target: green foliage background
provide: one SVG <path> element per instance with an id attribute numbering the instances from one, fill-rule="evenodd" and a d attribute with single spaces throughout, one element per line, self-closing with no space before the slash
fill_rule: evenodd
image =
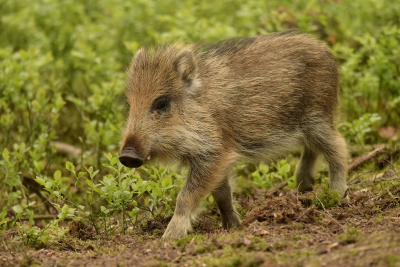
<path id="1" fill-rule="evenodd" d="M 398 126 L 400 118 L 400 2 L 396 0 L 273 0 L 269 1 L 247 0 L 194 1 L 162 0 L 107 1 L 103 0 L 2 0 L 0 4 L 0 150 L 3 154 L 0 167 L 0 221 L 10 215 L 11 209 L 19 215 L 22 210 L 44 212 L 29 189 L 21 184 L 23 179 L 33 179 L 37 177 L 53 177 L 56 170 L 62 170 L 64 177 L 72 177 L 64 168 L 66 160 L 73 161 L 78 167 L 93 166 L 105 175 L 109 172 L 102 167 L 102 163 L 108 163 L 106 153 L 117 154 L 126 109 L 123 99 L 125 87 L 125 71 L 132 55 L 139 47 L 177 41 L 194 42 L 213 42 L 230 37 L 266 34 L 291 28 L 297 28 L 327 43 L 341 63 L 341 106 L 343 123 L 340 128 L 351 143 L 360 144 L 378 142 L 376 126 Z M 82 149 L 83 155 L 79 160 L 56 154 L 51 142 L 57 140 L 71 144 Z M 64 179 L 67 195 L 78 202 L 85 190 L 74 187 L 75 180 Z"/>

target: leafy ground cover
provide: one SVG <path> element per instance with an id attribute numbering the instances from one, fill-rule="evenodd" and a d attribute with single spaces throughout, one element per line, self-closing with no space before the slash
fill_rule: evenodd
<path id="1" fill-rule="evenodd" d="M 145 219 L 140 227 L 128 229 L 127 236 L 120 233 L 112 236 L 96 238 L 94 228 L 74 223 L 69 224 L 70 234 L 46 245 L 37 250 L 23 245 L 14 238 L 19 235 L 15 229 L 6 231 L 0 239 L 3 245 L 1 249 L 1 256 L 4 266 L 125 266 L 275 266 L 396 266 L 400 263 L 399 248 L 400 236 L 398 232 L 400 224 L 399 192 L 400 186 L 390 181 L 390 171 L 385 171 L 379 183 L 384 187 L 375 190 L 364 188 L 350 194 L 351 206 L 338 206 L 327 209 L 318 209 L 312 203 L 316 196 L 315 192 L 299 196 L 295 190 L 278 191 L 265 196 L 264 190 L 254 188 L 250 197 L 242 194 L 237 195 L 238 201 L 243 208 L 252 210 L 244 216 L 242 226 L 238 229 L 227 231 L 220 228 L 213 211 L 203 214 L 196 225 L 194 233 L 175 241 L 164 241 L 160 239 L 162 232 L 166 227 L 169 219 L 159 216 L 152 219 Z"/>
<path id="2" fill-rule="evenodd" d="M 111 266 L 115 265 L 160 266 L 319 266 L 399 266 L 399 183 L 400 63 L 400 3 L 396 0 L 334 0 L 260 1 L 256 0 L 186 1 L 58 0 L 20 1 L 6 0 L 0 2 L 0 264 L 6 266 Z M 300 156 L 296 152 L 284 159 L 267 164 L 251 165 L 239 162 L 235 168 L 237 178 L 236 207 L 243 220 L 242 227 L 228 232 L 220 228 L 218 211 L 212 197 L 207 197 L 202 204 L 205 210 L 200 217 L 193 234 L 176 241 L 163 242 L 160 238 L 173 212 L 176 197 L 187 173 L 176 166 L 146 166 L 136 169 L 125 169 L 117 160 L 120 131 L 125 119 L 126 107 L 123 96 L 125 87 L 125 70 L 132 55 L 139 47 L 178 41 L 211 43 L 229 37 L 265 34 L 295 27 L 326 43 L 341 63 L 341 119 L 338 128 L 346 138 L 351 156 L 348 182 L 351 189 L 349 206 L 339 206 L 334 192 L 327 190 L 327 168 L 323 160 L 319 164 L 316 192 L 305 195 L 297 195 L 294 172 Z"/>

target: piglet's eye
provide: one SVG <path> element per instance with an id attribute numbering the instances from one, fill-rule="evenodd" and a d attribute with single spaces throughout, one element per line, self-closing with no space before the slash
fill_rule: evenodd
<path id="1" fill-rule="evenodd" d="M 151 112 L 158 111 L 156 112 L 161 113 L 167 111 L 170 106 L 170 102 L 168 98 L 164 97 L 159 97 L 153 102 L 151 110 L 153 111 Z"/>
<path id="2" fill-rule="evenodd" d="M 167 102 L 165 101 L 161 101 L 163 102 L 159 102 L 157 105 L 156 110 L 158 111 L 162 111 L 167 109 Z"/>

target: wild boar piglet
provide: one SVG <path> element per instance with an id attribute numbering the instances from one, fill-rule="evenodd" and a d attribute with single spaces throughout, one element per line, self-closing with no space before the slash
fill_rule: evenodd
<path id="1" fill-rule="evenodd" d="M 175 239 L 187 234 L 191 229 L 191 222 L 194 218 L 201 198 L 211 193 L 220 209 L 223 227 L 228 228 L 239 226 L 240 222 L 233 205 L 229 174 L 233 164 L 240 159 L 255 163 L 261 161 L 271 162 L 287 154 L 295 147 L 303 147 L 301 159 L 296 171 L 296 179 L 301 192 L 313 190 L 313 170 L 318 155 L 322 154 L 329 164 L 330 178 L 330 187 L 346 197 L 347 187 L 346 183 L 347 153 L 345 141 L 335 128 L 335 121 L 337 116 L 339 83 L 338 63 L 325 45 L 307 35 L 292 31 L 248 38 L 236 38 L 223 41 L 211 46 L 173 44 L 151 50 L 139 49 L 135 54 L 128 72 L 127 97 L 130 108 L 123 134 L 120 159 L 121 164 L 135 169 L 143 164 L 150 158 L 157 158 L 164 161 L 178 160 L 190 168 L 187 180 L 178 196 L 174 215 L 162 238 Z"/>

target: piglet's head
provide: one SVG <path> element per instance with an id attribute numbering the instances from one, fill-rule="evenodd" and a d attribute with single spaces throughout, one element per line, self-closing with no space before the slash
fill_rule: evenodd
<path id="1" fill-rule="evenodd" d="M 141 49 L 136 53 L 127 72 L 128 80 L 126 95 L 130 108 L 123 135 L 121 150 L 119 160 L 125 166 L 132 168 L 140 167 L 146 160 L 155 157 L 166 157 L 176 155 L 179 151 L 179 145 L 182 140 L 182 136 L 185 131 L 185 99 L 190 96 L 198 85 L 196 81 L 197 73 L 197 64 L 192 50 L 188 48 L 177 47 L 172 45 L 164 47 L 157 51 L 148 51 Z"/>

